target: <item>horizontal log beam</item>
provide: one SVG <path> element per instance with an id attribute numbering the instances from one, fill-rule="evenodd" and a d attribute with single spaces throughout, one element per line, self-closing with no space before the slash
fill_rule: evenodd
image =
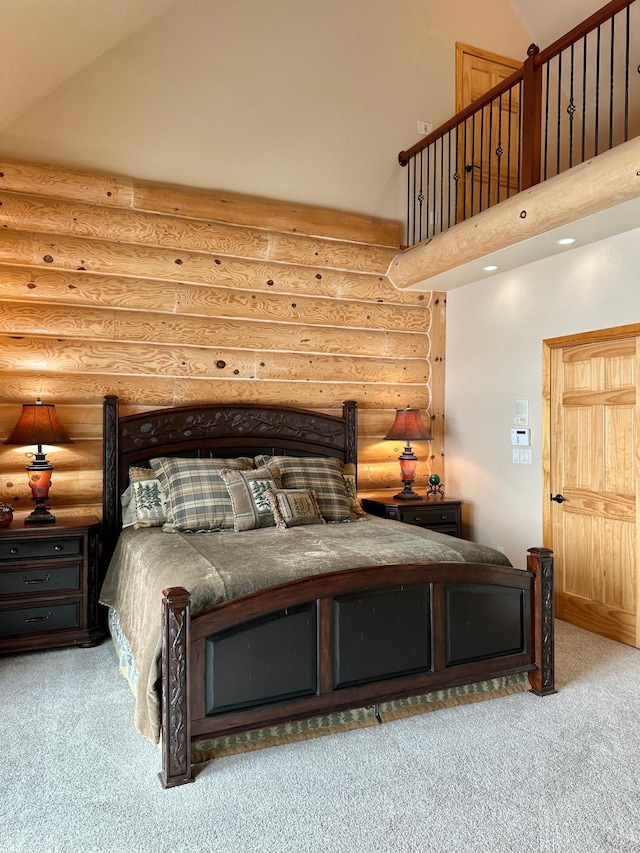
<path id="1" fill-rule="evenodd" d="M 359 242 L 395 247 L 400 245 L 401 226 L 398 221 L 374 218 L 359 214 L 327 210 L 321 208 L 223 191 L 210 190 L 135 179 L 83 169 L 47 164 L 31 163 L 12 158 L 0 158 L 0 187 L 10 191 L 56 198 L 86 201 L 108 206 L 182 215 L 202 219 L 210 219 L 240 225 L 250 225 L 288 232 L 353 240 Z"/>
<path id="2" fill-rule="evenodd" d="M 47 236 L 35 233 L 1 230 L 0 235 L 0 263 L 79 271 L 84 271 L 186 282 L 231 286 L 252 290 L 376 300 L 418 304 L 417 295 L 403 293 L 395 289 L 384 276 L 304 266 L 239 259 L 222 255 L 116 243 L 72 237 Z"/>
<path id="3" fill-rule="evenodd" d="M 302 324 L 266 323 L 237 320 L 95 309 L 39 304 L 37 312 L 27 303 L 6 302 L 0 315 L 0 333 L 15 335 L 58 337 L 70 336 L 78 340 L 105 340 L 125 343 L 192 344 L 196 341 L 210 347 L 245 349 L 250 345 L 252 352 L 256 349 L 391 358 L 427 358 L 430 340 L 426 334 L 366 330 L 343 327 L 312 327 Z"/>
<path id="4" fill-rule="evenodd" d="M 386 301 L 345 299 L 273 293 L 263 293 L 229 287 L 90 273 L 62 271 L 0 264 L 0 279 L 3 297 L 9 300 L 43 301 L 66 305 L 97 306 L 196 315 L 207 317 L 251 318 L 305 324 L 420 332 L 427 332 L 430 321 L 427 294 L 410 292 L 413 304 L 392 304 Z"/>
<path id="5" fill-rule="evenodd" d="M 316 353 L 298 354 L 187 345 L 130 343 L 124 348 L 121 342 L 52 338 L 48 337 L 0 335 L 0 371 L 30 370 L 34 364 L 46 365 L 46 370 L 63 373 L 100 373 L 106 376 L 135 375 L 211 379 L 215 378 L 307 381 L 312 375 L 315 381 L 426 384 L 429 372 L 428 363 L 423 359 L 389 359 L 377 357 L 361 357 L 351 354 L 324 356 Z"/>
<path id="6" fill-rule="evenodd" d="M 266 405 L 287 405 L 305 408 L 320 408 L 341 409 L 345 400 L 354 399 L 361 408 L 377 408 L 386 409 L 406 406 L 409 394 L 413 405 L 419 408 L 428 408 L 429 392 L 425 385 L 367 384 L 359 383 L 302 381 L 298 382 L 258 380 L 171 378 L 160 376 L 152 378 L 137 375 L 106 376 L 102 374 L 64 374 L 42 371 L 14 371 L 3 374 L 3 380 L 0 384 L 0 402 L 20 402 L 38 397 L 59 404 L 95 404 L 108 394 L 118 395 L 124 405 L 142 405 L 153 408 L 212 403 L 251 403 L 260 402 Z"/>
<path id="7" fill-rule="evenodd" d="M 92 204 L 4 192 L 0 189 L 0 226 L 11 229 L 130 243 L 136 245 L 157 246 L 194 251 L 202 251 L 251 259 L 259 259 L 372 273 L 385 274 L 398 250 L 334 239 L 315 238 L 302 235 L 283 234 L 266 230 L 136 211 L 105 209 Z"/>

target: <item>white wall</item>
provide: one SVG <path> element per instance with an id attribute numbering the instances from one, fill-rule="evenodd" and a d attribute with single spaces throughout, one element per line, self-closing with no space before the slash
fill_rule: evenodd
<path id="1" fill-rule="evenodd" d="M 417 119 L 440 124 L 455 112 L 455 40 L 523 60 L 531 39 L 508 0 L 404 0 L 303 0 L 182 0 L 157 19 L 108 52 L 0 130 L 0 155 L 115 171 L 137 177 L 240 192 L 399 219 L 405 218 L 406 171 L 397 164 L 397 153 L 418 141 Z M 39 55 L 25 44 L 21 60 L 36 67 Z M 9 79 L 21 73 L 20 63 L 4 75 Z"/>
<path id="2" fill-rule="evenodd" d="M 543 339 L 640 322 L 640 233 L 638 229 L 454 290 L 448 294 L 447 311 L 446 411 L 445 415 L 447 495 L 465 500 L 466 535 L 490 546 L 502 545 L 513 564 L 523 565 L 527 548 L 542 545 L 542 481 L 541 456 Z M 512 464 L 510 430 L 513 425 L 514 400 L 529 399 L 533 464 Z"/>

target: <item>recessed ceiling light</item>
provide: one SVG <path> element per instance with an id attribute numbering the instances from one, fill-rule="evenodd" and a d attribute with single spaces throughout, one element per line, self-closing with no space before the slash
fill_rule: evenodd
<path id="1" fill-rule="evenodd" d="M 484 267 L 483 266 L 483 270 L 488 272 L 496 270 L 500 268 L 496 265 L 488 265 Z"/>
<path id="2" fill-rule="evenodd" d="M 557 244 L 560 245 L 569 245 L 574 243 L 575 242 L 575 238 L 571 238 L 567 237 L 569 238 L 564 238 L 557 240 Z"/>

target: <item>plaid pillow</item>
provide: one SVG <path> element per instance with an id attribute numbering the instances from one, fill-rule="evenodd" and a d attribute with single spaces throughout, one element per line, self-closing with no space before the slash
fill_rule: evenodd
<path id="1" fill-rule="evenodd" d="M 272 470 L 277 469 L 281 475 L 282 489 L 314 489 L 322 517 L 328 522 L 345 521 L 353 520 L 355 516 L 350 511 L 342 470 L 344 465 L 337 459 L 328 457 L 257 456 L 255 465 L 264 465 Z"/>
<path id="2" fill-rule="evenodd" d="M 298 526 L 325 523 L 319 509 L 314 490 L 310 489 L 276 489 L 265 492 L 271 506 L 276 527 L 280 530 Z"/>
<path id="3" fill-rule="evenodd" d="M 219 473 L 225 469 L 235 469 L 248 470 L 252 469 L 252 459 L 244 457 L 233 459 L 200 459 L 164 457 L 151 459 L 151 464 L 167 496 L 167 518 L 163 526 L 164 532 L 200 532 L 233 529 L 234 523 L 232 504 L 225 484 Z"/>
<path id="4" fill-rule="evenodd" d="M 265 527 L 274 527 L 275 521 L 271 505 L 265 494 L 268 490 L 272 490 L 280 487 L 280 478 L 268 468 L 264 467 L 248 471 L 222 469 L 220 475 L 226 485 L 232 504 L 234 519 L 234 530 L 238 532 Z"/>

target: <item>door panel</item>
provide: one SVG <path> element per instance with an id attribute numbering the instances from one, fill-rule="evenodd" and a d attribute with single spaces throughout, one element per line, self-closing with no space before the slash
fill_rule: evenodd
<path id="1" fill-rule="evenodd" d="M 514 91 L 466 122 L 460 132 L 458 171 L 464 182 L 459 193 L 459 218 L 467 218 L 517 192 L 518 174 L 518 157 L 509 153 L 509 142 L 515 143 L 518 134 L 519 108 L 518 90 Z M 479 98 L 522 66 L 520 62 L 463 44 L 456 43 L 456 113 Z"/>
<path id="2" fill-rule="evenodd" d="M 550 404 L 551 426 L 551 493 L 561 492 L 565 500 L 562 504 L 552 503 L 550 514 L 551 545 L 556 555 L 556 607 L 559 618 L 640 648 L 636 627 L 638 574 L 637 570 L 636 449 L 638 438 L 638 417 L 637 392 L 639 354 L 638 338 L 633 337 L 557 348 L 551 352 L 551 381 Z"/>

